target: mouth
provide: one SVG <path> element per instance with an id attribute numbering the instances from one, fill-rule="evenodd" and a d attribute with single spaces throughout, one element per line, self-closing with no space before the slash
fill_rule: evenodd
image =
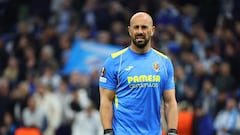
<path id="1" fill-rule="evenodd" d="M 143 35 L 136 35 L 135 37 L 136 41 L 140 41 L 140 42 L 145 40 L 145 36 Z"/>

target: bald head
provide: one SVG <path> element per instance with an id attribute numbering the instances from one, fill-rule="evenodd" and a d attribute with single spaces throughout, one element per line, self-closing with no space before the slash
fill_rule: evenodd
<path id="1" fill-rule="evenodd" d="M 147 24 L 151 26 L 153 26 L 153 19 L 152 18 L 148 13 L 144 12 L 139 12 L 135 14 L 131 17 L 130 21 L 130 25 L 131 25 L 135 24 L 136 20 L 138 23 L 139 20 L 143 21 Z"/>
<path id="2" fill-rule="evenodd" d="M 132 16 L 130 20 L 130 24 L 128 27 L 129 34 L 131 38 L 132 42 L 131 43 L 131 47 L 137 49 L 137 48 L 141 50 L 147 50 L 151 47 L 150 42 L 152 36 L 153 36 L 155 28 L 153 25 L 153 21 L 152 17 L 148 14 L 144 12 L 138 12 Z"/>

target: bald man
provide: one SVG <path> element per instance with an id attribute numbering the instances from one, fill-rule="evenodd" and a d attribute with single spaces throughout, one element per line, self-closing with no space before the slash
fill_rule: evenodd
<path id="1" fill-rule="evenodd" d="M 104 130 L 104 135 L 162 135 L 160 116 L 161 101 L 164 101 L 164 109 L 166 113 L 166 117 L 168 128 L 168 135 L 177 135 L 177 125 L 178 121 L 177 104 L 175 97 L 174 77 L 173 68 L 171 61 L 167 56 L 155 50 L 151 46 L 151 39 L 154 34 L 155 26 L 153 26 L 153 21 L 151 16 L 144 12 L 138 12 L 131 17 L 130 22 L 130 26 L 128 26 L 128 31 L 131 38 L 131 42 L 130 46 L 124 49 L 110 55 L 105 62 L 99 79 L 100 95 L 100 109 L 101 119 Z"/>

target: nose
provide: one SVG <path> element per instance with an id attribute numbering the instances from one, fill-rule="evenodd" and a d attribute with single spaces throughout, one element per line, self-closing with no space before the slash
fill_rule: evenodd
<path id="1" fill-rule="evenodd" d="M 138 35 L 139 34 L 142 34 L 143 32 L 143 30 L 140 26 L 137 30 Z"/>
<path id="2" fill-rule="evenodd" d="M 141 34 L 143 31 L 142 26 L 141 28 L 140 26 L 138 30 Z"/>

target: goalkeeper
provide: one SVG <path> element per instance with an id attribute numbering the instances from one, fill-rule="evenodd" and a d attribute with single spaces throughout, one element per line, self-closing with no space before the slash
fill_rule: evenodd
<path id="1" fill-rule="evenodd" d="M 138 12 L 131 17 L 129 27 L 128 25 L 128 30 L 131 40 L 130 46 L 111 55 L 105 62 L 99 79 L 100 93 L 100 109 L 101 119 L 104 130 L 104 135 L 161 135 L 162 133 L 160 120 L 161 118 L 160 114 L 161 102 L 163 96 L 164 108 L 166 113 L 166 117 L 168 129 L 168 135 L 177 135 L 178 114 L 177 109 L 177 103 L 175 97 L 174 77 L 173 68 L 171 61 L 167 56 L 159 52 L 151 47 L 151 37 L 153 36 L 155 28 L 153 25 L 153 21 L 151 16 L 144 12 Z"/>

